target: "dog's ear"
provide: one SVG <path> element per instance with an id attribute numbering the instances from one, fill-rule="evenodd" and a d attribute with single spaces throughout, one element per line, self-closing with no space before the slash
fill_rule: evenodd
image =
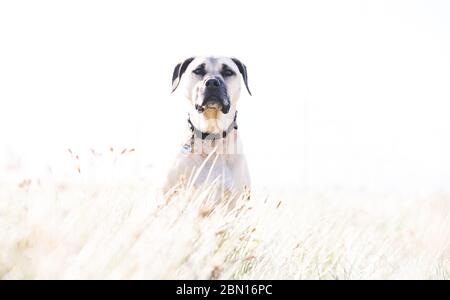
<path id="1" fill-rule="evenodd" d="M 246 87 L 249 94 L 252 95 L 249 88 L 248 83 L 248 79 L 247 70 L 246 66 L 237 59 L 236 58 L 232 58 L 233 62 L 237 65 L 238 68 L 240 73 L 241 73 Z"/>
<path id="2" fill-rule="evenodd" d="M 176 65 L 173 73 L 172 80 L 172 92 L 174 92 L 178 86 L 181 79 L 181 77 L 186 70 L 189 65 L 195 58 L 196 57 L 191 57 Z"/>

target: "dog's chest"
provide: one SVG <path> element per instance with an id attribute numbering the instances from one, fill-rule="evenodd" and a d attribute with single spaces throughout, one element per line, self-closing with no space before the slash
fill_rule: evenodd
<path id="1" fill-rule="evenodd" d="M 224 139 L 214 140 L 205 140 L 189 137 L 181 147 L 172 172 L 171 173 L 172 182 L 178 182 L 181 175 L 196 186 L 204 184 L 210 185 L 214 183 L 219 185 L 220 189 L 233 190 L 241 190 L 244 185 L 249 186 L 249 179 L 248 172 L 239 139 L 237 134 L 234 132 Z"/>
<path id="2" fill-rule="evenodd" d="M 213 154 L 209 156 L 202 154 L 184 154 L 180 159 L 178 168 L 189 172 L 190 169 L 192 173 L 187 176 L 194 180 L 194 185 L 205 184 L 210 184 L 214 182 L 218 183 L 225 188 L 230 189 L 234 187 L 240 175 L 237 170 L 240 165 L 238 161 L 239 159 L 237 155 L 221 154 Z"/>

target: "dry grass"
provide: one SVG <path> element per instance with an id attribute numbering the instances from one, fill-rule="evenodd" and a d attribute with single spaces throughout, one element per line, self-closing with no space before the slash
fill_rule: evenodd
<path id="1" fill-rule="evenodd" d="M 141 182 L 122 184 L 62 184 L 38 182 L 27 179 L 15 185 L 0 185 L 0 279 L 84 278 L 142 279 L 352 279 L 450 279 L 450 197 L 442 193 L 422 197 L 401 197 L 397 195 L 379 195 L 364 193 L 350 193 L 335 191 L 327 193 L 293 191 L 286 193 L 269 194 L 255 192 L 250 201 L 241 201 L 233 212 L 221 207 L 213 209 L 204 206 L 209 197 L 207 187 L 194 191 L 183 189 L 167 204 L 162 204 L 151 184 Z"/>

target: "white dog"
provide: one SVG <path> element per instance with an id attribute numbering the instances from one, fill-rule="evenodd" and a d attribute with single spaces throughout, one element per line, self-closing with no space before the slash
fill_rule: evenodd
<path id="1" fill-rule="evenodd" d="M 195 186 L 203 184 L 212 185 L 216 200 L 243 195 L 249 196 L 250 186 L 250 179 L 246 161 L 239 138 L 237 122 L 237 113 L 236 106 L 241 92 L 241 77 L 250 95 L 248 83 L 246 66 L 237 59 L 224 57 L 192 57 L 178 64 L 174 69 L 172 81 L 172 92 L 178 89 L 189 102 L 188 120 L 186 124 L 186 135 L 183 140 L 183 144 L 164 185 L 164 192 L 181 183 L 189 181 Z"/>

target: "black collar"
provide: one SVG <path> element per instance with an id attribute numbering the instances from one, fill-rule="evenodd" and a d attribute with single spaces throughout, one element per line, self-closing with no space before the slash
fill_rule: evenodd
<path id="1" fill-rule="evenodd" d="M 230 125 L 226 130 L 221 133 L 209 133 L 203 132 L 199 130 L 195 127 L 191 121 L 189 115 L 188 118 L 188 122 L 190 129 L 195 136 L 202 139 L 203 140 L 218 140 L 222 138 L 224 138 L 234 129 L 238 130 L 237 121 L 236 123 L 237 115 L 237 111 L 236 111 L 233 122 Z"/>

